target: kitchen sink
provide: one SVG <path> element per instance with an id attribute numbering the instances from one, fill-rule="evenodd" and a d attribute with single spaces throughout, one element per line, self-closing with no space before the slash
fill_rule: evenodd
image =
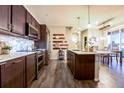
<path id="1" fill-rule="evenodd" d="M 75 51 L 80 51 L 82 50 L 74 49 L 76 50 L 72 50 Z"/>

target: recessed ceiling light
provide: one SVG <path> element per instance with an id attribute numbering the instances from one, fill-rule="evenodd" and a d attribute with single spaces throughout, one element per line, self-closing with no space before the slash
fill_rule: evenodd
<path id="1" fill-rule="evenodd" d="M 95 24 L 98 24 L 100 22 L 96 21 Z"/>

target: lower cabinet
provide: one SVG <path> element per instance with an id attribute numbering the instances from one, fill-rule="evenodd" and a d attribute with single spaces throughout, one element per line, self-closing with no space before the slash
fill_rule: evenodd
<path id="1" fill-rule="evenodd" d="M 75 54 L 74 54 L 69 51 L 67 51 L 67 63 L 73 75 L 75 76 L 75 60 L 76 62 L 75 58 Z"/>
<path id="2" fill-rule="evenodd" d="M 3 88 L 20 88 L 29 87 L 36 76 L 36 61 L 35 54 L 32 54 L 30 55 L 18 58 L 11 60 L 1 63 L 0 64 L 0 87 Z"/>
<path id="3" fill-rule="evenodd" d="M 67 62 L 68 66 L 70 69 L 75 79 L 84 80 L 94 80 L 95 76 L 95 55 L 93 54 L 79 54 L 69 50 L 67 52 Z"/>
<path id="4" fill-rule="evenodd" d="M 31 54 L 31 55 L 26 56 L 26 65 L 25 63 L 26 69 L 26 87 L 30 87 L 30 85 L 31 85 L 33 80 L 35 79 L 36 75 L 36 58 L 35 54 Z"/>
<path id="5" fill-rule="evenodd" d="M 24 74 L 25 70 L 25 57 L 21 57 L 21 58 L 14 59 L 3 63 L 4 64 L 0 64 L 0 87 L 5 88 L 21 88 L 25 87 L 25 72 Z"/>

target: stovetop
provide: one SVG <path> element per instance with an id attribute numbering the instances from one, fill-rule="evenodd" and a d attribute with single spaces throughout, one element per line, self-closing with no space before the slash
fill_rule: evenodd
<path id="1" fill-rule="evenodd" d="M 36 49 L 36 53 L 39 54 L 41 54 L 45 52 L 45 49 Z"/>

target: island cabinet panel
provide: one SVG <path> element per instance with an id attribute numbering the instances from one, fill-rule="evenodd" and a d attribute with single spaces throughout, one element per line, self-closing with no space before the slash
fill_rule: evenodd
<path id="1" fill-rule="evenodd" d="M 95 76 L 95 55 L 93 54 L 87 55 L 89 54 L 83 55 L 77 54 L 73 52 L 68 50 L 67 53 L 67 62 L 68 66 L 70 69 L 74 77 L 75 78 L 81 80 L 94 80 Z"/>
<path id="2" fill-rule="evenodd" d="M 77 62 L 76 65 L 75 69 L 76 67 L 76 72 L 74 72 L 79 74 L 75 74 L 77 75 L 75 77 L 79 79 L 90 80 L 90 79 L 94 79 L 95 77 L 94 78 L 95 74 L 95 55 L 77 55 L 76 59 L 77 58 L 78 58 L 76 62 Z"/>
<path id="3" fill-rule="evenodd" d="M 21 5 L 13 5 L 12 8 L 12 32 L 17 34 L 24 35 L 25 35 L 25 30 L 26 16 L 26 9 Z"/>
<path id="4" fill-rule="evenodd" d="M 26 87 L 30 87 L 30 85 L 31 85 L 33 80 L 35 79 L 36 75 L 36 58 L 35 54 L 31 54 L 31 55 L 26 56 Z"/>
<path id="5" fill-rule="evenodd" d="M 11 5 L 0 5 L 0 29 L 8 31 L 12 30 L 11 29 L 11 22 L 10 24 L 11 18 Z"/>
<path id="6" fill-rule="evenodd" d="M 3 63 L 4 64 L 0 64 L 0 87 L 5 88 L 21 88 L 25 87 L 25 57 L 21 57 L 21 58 L 14 59 Z"/>

